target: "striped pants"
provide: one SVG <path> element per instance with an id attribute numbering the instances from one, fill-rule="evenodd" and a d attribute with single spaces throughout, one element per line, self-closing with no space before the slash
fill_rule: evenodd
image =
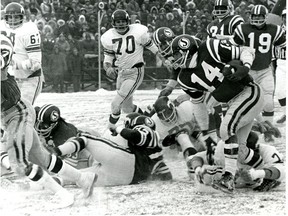
<path id="1" fill-rule="evenodd" d="M 31 104 L 24 99 L 22 99 L 14 106 L 6 111 L 1 112 L 1 122 L 3 127 L 7 134 L 7 140 L 6 147 L 10 161 L 12 170 L 13 170 L 20 175 L 25 175 L 25 169 L 31 162 L 39 165 L 43 167 L 48 167 L 50 162 L 51 158 L 48 152 L 44 150 L 40 143 L 38 135 L 34 128 L 35 117 L 35 113 L 34 109 Z"/>

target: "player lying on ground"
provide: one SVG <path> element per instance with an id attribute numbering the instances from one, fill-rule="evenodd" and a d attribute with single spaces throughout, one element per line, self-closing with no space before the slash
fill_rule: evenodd
<path id="1" fill-rule="evenodd" d="M 157 99 L 153 105 L 153 110 L 150 114 L 154 113 L 151 118 L 155 121 L 156 129 L 160 136 L 160 142 L 162 146 L 167 147 L 177 143 L 181 146 L 182 152 L 188 168 L 188 174 L 190 175 L 191 170 L 190 163 L 191 156 L 195 154 L 199 151 L 202 151 L 206 149 L 206 146 L 210 145 L 217 142 L 212 141 L 217 137 L 215 131 L 213 139 L 208 132 L 208 120 L 206 115 L 202 115 L 198 112 L 200 108 L 189 100 L 185 100 L 181 101 L 182 95 L 174 101 L 170 100 L 167 96 L 162 96 Z"/>
<path id="2" fill-rule="evenodd" d="M 258 143 L 258 135 L 254 132 L 250 132 L 249 136 L 247 140 L 247 147 L 255 151 L 259 152 L 263 159 L 263 163 L 255 169 L 250 166 L 246 164 L 238 163 L 238 169 L 234 179 L 236 187 L 252 187 L 254 191 L 259 191 L 261 192 L 270 190 L 281 184 L 281 183 L 285 178 L 286 172 L 282 154 L 273 146 L 265 144 Z M 224 145 L 223 141 L 219 141 L 219 142 L 214 150 L 216 152 L 213 154 L 214 162 L 212 166 L 208 166 L 207 157 L 208 151 L 197 153 L 192 159 L 192 166 L 195 171 L 195 180 L 201 183 L 199 184 L 211 185 L 214 178 L 218 178 L 222 175 L 224 163 Z"/>
<path id="3" fill-rule="evenodd" d="M 126 116 L 125 120 L 125 127 L 119 126 L 113 129 L 115 132 L 121 135 L 122 139 L 118 139 L 118 144 L 112 141 L 99 136 L 95 136 L 81 132 L 78 137 L 73 138 L 64 143 L 64 144 L 54 148 L 55 154 L 61 157 L 65 157 L 66 155 L 84 151 L 89 151 L 95 160 L 99 162 L 98 166 L 94 166 L 88 169 L 93 171 L 99 176 L 95 186 L 103 186 L 126 185 L 139 183 L 148 179 L 167 180 L 172 179 L 172 176 L 168 168 L 163 160 L 162 149 L 161 145 L 159 145 L 159 136 L 155 129 L 155 123 L 151 118 L 135 113 L 131 113 Z"/>

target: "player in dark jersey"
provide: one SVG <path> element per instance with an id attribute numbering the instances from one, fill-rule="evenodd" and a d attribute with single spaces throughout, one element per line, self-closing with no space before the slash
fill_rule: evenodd
<path id="1" fill-rule="evenodd" d="M 250 23 L 241 25 L 236 28 L 234 38 L 232 42 L 238 45 L 248 46 L 255 49 L 255 59 L 251 67 L 251 71 L 249 73 L 253 78 L 255 82 L 259 84 L 262 88 L 264 92 L 265 104 L 262 115 L 263 116 L 259 115 L 257 119 L 259 123 L 267 121 L 271 124 L 273 123 L 274 109 L 274 101 L 273 97 L 274 93 L 274 81 L 272 69 L 270 66 L 272 58 L 273 46 L 278 47 L 284 47 L 286 44 L 286 38 L 284 32 L 281 27 L 273 24 L 267 24 L 266 19 L 268 12 L 267 8 L 262 5 L 255 5 L 251 10 Z M 264 132 L 265 140 L 266 142 L 273 141 L 272 135 L 268 130 L 266 134 Z M 282 135 L 277 133 L 273 135 L 276 137 L 280 137 Z"/>
<path id="2" fill-rule="evenodd" d="M 244 21 L 242 17 L 238 15 L 232 15 L 234 8 L 231 1 L 229 0 L 215 0 L 213 14 L 216 18 L 215 20 L 210 23 L 207 27 L 208 38 L 225 39 L 231 39 L 233 35 L 234 31 L 238 25 L 239 25 L 245 22 Z"/>
<path id="3" fill-rule="evenodd" d="M 225 143 L 224 151 L 225 155 L 225 172 L 220 180 L 214 182 L 213 187 L 230 193 L 234 191 L 234 184 L 233 180 L 236 170 L 237 157 L 243 163 L 256 167 L 260 165 L 262 160 L 259 154 L 253 151 L 249 151 L 246 145 L 246 140 L 251 129 L 253 120 L 260 112 L 264 104 L 263 93 L 260 87 L 254 83 L 248 73 L 254 59 L 254 50 L 248 47 L 239 47 L 228 44 L 223 41 L 215 39 L 209 39 L 199 45 L 190 35 L 180 35 L 174 39 L 171 46 L 174 59 L 175 77 L 182 88 L 185 91 L 190 95 L 193 103 L 203 103 L 204 98 L 206 92 L 210 92 L 213 99 L 219 102 L 228 103 L 228 109 L 220 126 L 220 137 Z M 207 109 L 203 104 L 203 112 Z"/>
<path id="4" fill-rule="evenodd" d="M 64 207 L 72 205 L 74 202 L 74 195 L 69 192 L 57 184 L 45 170 L 56 173 L 72 181 L 82 188 L 85 197 L 89 197 L 93 191 L 93 187 L 96 177 L 95 173 L 81 172 L 65 163 L 54 155 L 50 154 L 41 147 L 40 141 L 36 131 L 34 128 L 35 113 L 31 103 L 26 100 L 21 98 L 21 93 L 13 76 L 8 75 L 8 67 L 11 61 L 13 52 L 13 46 L 10 40 L 1 33 L 1 56 L 0 60 L 1 64 L 1 123 L 3 128 L 7 135 L 6 147 L 10 161 L 12 170 L 21 177 L 27 176 L 31 180 L 43 187 L 47 188 L 55 193 L 59 196 L 61 202 L 59 207 Z M 4 145 L 1 141 L 1 146 Z"/>
<path id="5" fill-rule="evenodd" d="M 89 151 L 92 155 L 100 164 L 93 171 L 99 176 L 95 186 L 129 185 L 139 183 L 148 179 L 167 180 L 171 180 L 172 176 L 169 169 L 163 161 L 162 148 L 159 141 L 159 136 L 155 129 L 155 123 L 151 118 L 137 113 L 131 113 L 126 116 L 125 120 L 125 127 L 119 126 L 112 129 L 114 133 L 120 134 L 121 139 L 118 139 L 117 143 L 107 139 L 83 133 L 79 136 L 69 140 L 62 145 L 54 148 L 54 152 L 59 156 L 84 151 Z"/>
<path id="6" fill-rule="evenodd" d="M 36 113 L 36 119 L 35 128 L 39 135 L 41 139 L 43 145 L 48 151 L 52 148 L 61 145 L 69 139 L 78 135 L 79 134 L 84 132 L 92 134 L 96 136 L 101 136 L 98 132 L 86 128 L 81 130 L 76 127 L 76 126 L 72 124 L 67 122 L 61 115 L 60 109 L 56 106 L 52 104 L 46 104 L 40 107 L 35 107 Z M 92 155 L 88 152 L 80 152 L 82 153 L 77 153 L 66 156 L 63 160 L 67 163 L 76 168 L 79 169 L 90 167 L 94 161 Z"/>

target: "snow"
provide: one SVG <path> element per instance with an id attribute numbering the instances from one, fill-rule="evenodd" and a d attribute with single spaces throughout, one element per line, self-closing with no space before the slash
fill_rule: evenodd
<path id="1" fill-rule="evenodd" d="M 40 189 L 35 186 L 31 185 L 29 191 L 29 184 L 24 180 L 14 181 L 14 184 L 6 179 L 2 179 L 0 191 L 1 196 L 0 205 L 0 214 L 4 216 L 14 215 L 25 216 L 51 216 L 55 215 L 68 216 L 81 215 L 85 216 L 104 215 L 221 215 L 225 214 L 232 215 L 283 215 L 286 213 L 285 208 L 286 197 L 285 196 L 285 182 L 273 191 L 262 193 L 257 193 L 247 189 L 237 189 L 234 195 L 228 195 L 217 191 L 213 191 L 208 188 L 200 189 L 188 177 L 186 167 L 182 155 L 174 150 L 166 150 L 165 155 L 166 161 L 172 172 L 174 180 L 170 182 L 147 182 L 137 185 L 119 186 L 115 187 L 95 188 L 93 196 L 91 198 L 84 200 L 80 197 L 81 190 L 74 187 L 69 187 L 68 190 L 76 195 L 76 200 L 73 206 L 62 209 L 56 209 L 53 200 L 53 196 L 50 191 Z M 36 101 L 36 105 L 41 106 L 44 104 L 51 103 L 59 107 L 61 111 L 61 115 L 69 122 L 73 123 L 79 127 L 90 128 L 104 134 L 107 125 L 110 111 L 110 104 L 116 92 L 101 89 L 97 91 L 93 91 L 74 93 L 42 93 Z M 134 98 L 135 103 L 144 109 L 148 105 L 154 103 L 159 93 L 159 89 L 153 90 L 139 90 L 135 93 Z M 286 151 L 286 126 L 280 127 L 283 137 L 275 140 L 274 144 L 284 156 Z M 275 119 L 279 118 L 281 114 L 278 102 L 275 99 Z M 176 90 L 171 97 L 174 98 L 182 92 L 180 90 Z M 264 140 L 261 136 L 260 140 Z"/>

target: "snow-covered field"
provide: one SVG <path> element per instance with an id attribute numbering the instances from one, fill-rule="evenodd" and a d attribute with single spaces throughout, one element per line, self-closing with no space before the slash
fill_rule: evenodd
<path id="1" fill-rule="evenodd" d="M 0 191 L 0 216 L 14 215 L 25 216 L 38 216 L 47 215 L 67 216 L 128 215 L 221 215 L 225 214 L 232 215 L 285 215 L 286 211 L 285 182 L 273 191 L 265 193 L 257 193 L 247 189 L 237 189 L 234 195 L 229 195 L 219 192 L 199 191 L 195 186 L 193 181 L 189 181 L 186 171 L 186 166 L 181 155 L 174 151 L 165 151 L 166 161 L 172 172 L 174 180 L 170 182 L 147 182 L 142 184 L 136 185 L 100 188 L 95 188 L 93 196 L 87 200 L 78 199 L 73 206 L 63 209 L 53 209 L 51 204 L 53 195 L 48 190 L 24 189 L 26 188 L 23 180 L 17 183 L 12 183 L 2 179 Z M 40 106 L 46 103 L 51 103 L 56 105 L 60 108 L 62 116 L 68 121 L 80 127 L 86 127 L 97 130 L 101 133 L 105 131 L 110 110 L 110 103 L 116 92 L 101 89 L 97 91 L 74 93 L 65 93 L 61 94 L 53 93 L 42 93 L 37 100 L 36 105 Z M 153 104 L 159 93 L 159 89 L 153 90 L 141 90 L 137 91 L 134 97 L 135 103 L 144 108 L 149 104 Z M 280 127 L 283 137 L 275 140 L 272 144 L 276 146 L 282 154 L 286 155 L 286 126 Z M 275 101 L 276 111 L 275 120 L 281 115 L 278 103 Z M 72 187 L 67 189 L 76 194 L 80 194 L 80 189 Z M 181 93 L 179 89 L 173 93 L 172 98 Z"/>

